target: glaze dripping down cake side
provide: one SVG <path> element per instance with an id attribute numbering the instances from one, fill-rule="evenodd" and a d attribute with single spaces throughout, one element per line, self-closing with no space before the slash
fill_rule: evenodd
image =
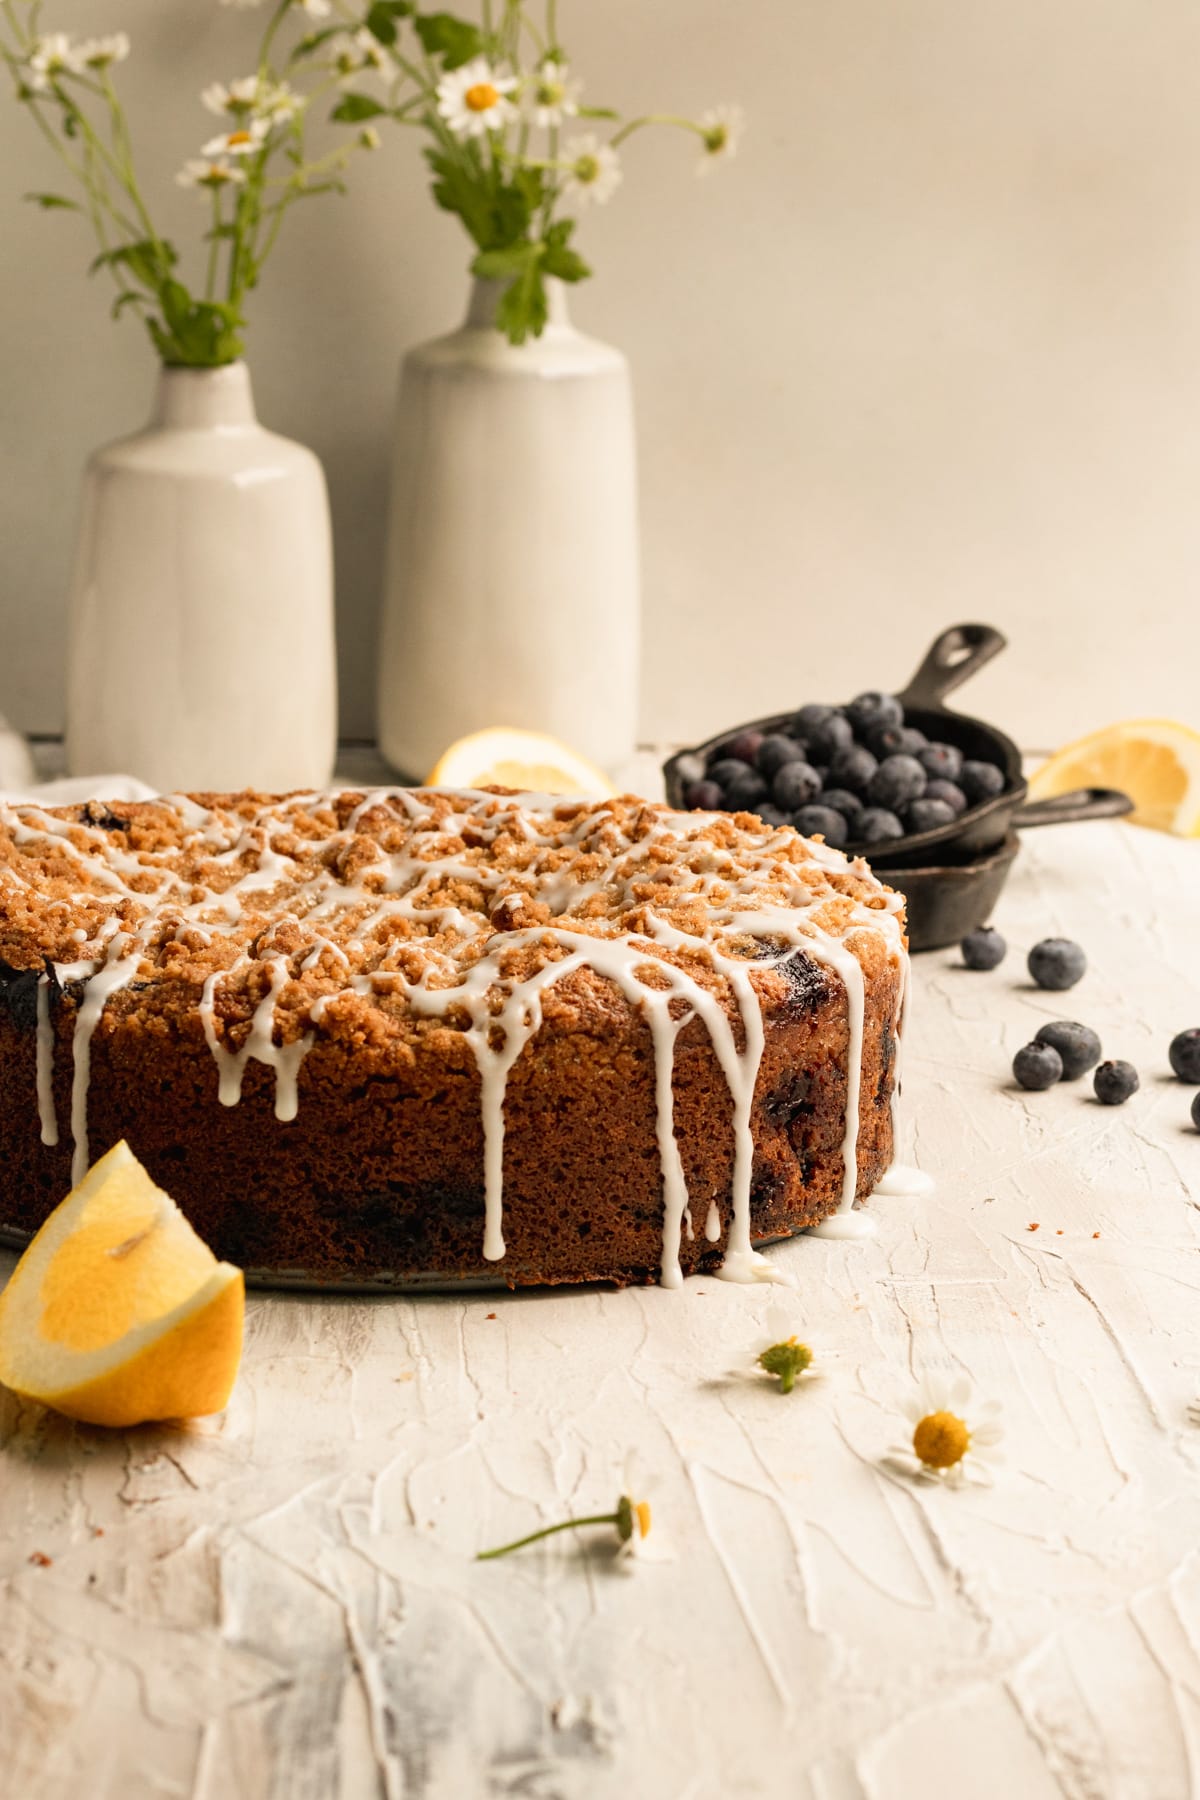
<path id="1" fill-rule="evenodd" d="M 33 1232 L 93 1160 L 123 1137 L 219 1256 L 268 1274 L 354 1282 L 665 1280 L 716 1267 L 738 1279 L 762 1272 L 753 1246 L 819 1223 L 868 1195 L 893 1158 L 892 1101 L 907 981 L 902 902 L 859 862 L 746 815 L 679 813 L 629 797 L 598 803 L 492 793 L 394 789 L 324 795 L 204 795 L 68 808 L 0 807 L 0 1227 L 11 1235 Z"/>

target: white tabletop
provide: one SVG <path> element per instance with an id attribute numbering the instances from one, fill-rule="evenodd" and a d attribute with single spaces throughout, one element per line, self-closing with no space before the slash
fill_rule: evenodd
<path id="1" fill-rule="evenodd" d="M 994 975 L 965 972 L 955 951 L 917 958 L 905 1100 L 906 1156 L 938 1180 L 933 1198 L 876 1200 L 873 1243 L 799 1240 L 772 1252 L 798 1329 L 815 1347 L 820 1377 L 785 1398 L 751 1365 L 775 1291 L 694 1278 L 682 1292 L 589 1290 L 396 1300 L 251 1296 L 243 1371 L 227 1415 L 189 1428 L 103 1434 L 0 1397 L 0 1791 L 20 1798 L 186 1796 L 193 1800 L 472 1800 L 476 1795 L 598 1800 L 786 1800 L 1043 1800 L 1186 1800 L 1200 1784 L 1200 1430 L 1186 1415 L 1200 1384 L 1200 1136 L 1187 1123 L 1192 1090 L 1170 1078 L 1165 1049 L 1174 1031 L 1200 1022 L 1200 848 L 1118 824 L 1031 831 L 997 917 L 1013 949 Z M 926 1486 L 886 1465 L 915 1376 L 962 1372 L 1005 1407 L 1008 1459 L 991 1489 Z M 1041 1022 L 1062 1015 L 1086 1020 L 1142 1072 L 1142 1090 L 1123 1109 L 1100 1108 L 1086 1081 L 1031 1096 L 1012 1087 L 1008 1063 Z M 606 1534 L 564 1535 L 502 1563 L 474 1563 L 475 1550 L 568 1514 L 612 1506 L 631 1449 L 653 1483 L 654 1531 L 671 1560 L 617 1565 Z M 1027 984 L 1022 951 L 1051 933 L 1080 940 L 1092 962 L 1078 989 L 1057 998 Z"/>

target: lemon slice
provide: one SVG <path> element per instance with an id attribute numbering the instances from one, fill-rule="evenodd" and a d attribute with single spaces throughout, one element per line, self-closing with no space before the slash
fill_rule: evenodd
<path id="1" fill-rule="evenodd" d="M 0 1299 L 0 1383 L 75 1419 L 114 1427 L 221 1411 L 228 1400 L 240 1363 L 245 1289 L 241 1270 L 216 1260 L 171 1199 L 156 1186 L 123 1141 L 106 1154 L 49 1217 L 21 1257 Z"/>
<path id="2" fill-rule="evenodd" d="M 1029 779 L 1030 798 L 1048 798 L 1086 786 L 1103 786 L 1122 790 L 1134 800 L 1133 822 L 1182 836 L 1200 836 L 1200 732 L 1165 718 L 1121 722 L 1076 741 L 1053 756 Z"/>
<path id="3" fill-rule="evenodd" d="M 445 751 L 428 777 L 426 785 L 456 788 L 502 787 L 548 794 L 585 794 L 609 797 L 617 791 L 606 776 L 586 759 L 549 735 L 512 728 L 492 727 L 459 739 Z"/>

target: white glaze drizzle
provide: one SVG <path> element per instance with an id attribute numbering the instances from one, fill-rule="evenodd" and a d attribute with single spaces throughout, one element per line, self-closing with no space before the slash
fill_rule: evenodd
<path id="1" fill-rule="evenodd" d="M 765 1040 L 762 1007 L 751 976 L 803 952 L 836 973 L 846 995 L 848 1035 L 842 1194 L 838 1211 L 818 1229 L 826 1236 L 858 1236 L 871 1227 L 855 1207 L 865 999 L 862 969 L 845 936 L 863 928 L 883 933 L 901 970 L 896 1017 L 898 1054 L 909 975 L 897 917 L 901 901 L 881 888 L 871 908 L 852 897 L 852 917 L 837 935 L 820 927 L 814 911 L 837 894 L 836 885 L 807 886 L 799 863 L 784 904 L 769 890 L 792 834 L 762 828 L 761 839 L 740 831 L 735 856 L 705 834 L 714 816 L 649 809 L 650 827 L 624 836 L 607 806 L 581 808 L 552 796 L 522 795 L 519 803 L 467 792 L 387 789 L 365 794 L 342 830 L 302 840 L 303 860 L 276 844 L 295 815 L 328 805 L 328 797 L 306 795 L 266 807 L 253 821 L 176 796 L 167 801 L 189 849 L 221 869 L 252 865 L 225 888 L 200 893 L 158 853 L 122 849 L 106 832 L 30 808 L 0 807 L 0 819 L 18 846 L 51 840 L 57 854 L 75 858 L 115 903 L 81 961 L 58 968 L 59 979 L 88 982 L 75 1024 L 72 1101 L 73 1179 L 86 1171 L 91 1036 L 110 996 L 131 981 L 156 931 L 206 945 L 270 911 L 270 893 L 288 883 L 289 908 L 231 968 L 208 976 L 198 1005 L 224 1105 L 237 1105 L 250 1059 L 274 1068 L 276 1117 L 296 1117 L 300 1066 L 317 1032 L 276 1043 L 277 1003 L 291 976 L 288 954 L 271 953 L 271 935 L 284 922 L 301 934 L 300 971 L 339 966 L 338 989 L 312 1002 L 308 1016 L 314 1028 L 340 990 L 366 995 L 398 989 L 418 1015 L 469 1017 L 465 1033 L 479 1070 L 485 1151 L 485 1258 L 502 1260 L 504 1106 L 509 1074 L 542 1023 L 542 995 L 549 986 L 583 965 L 612 982 L 645 1017 L 654 1048 L 656 1132 L 663 1182 L 662 1283 L 678 1286 L 680 1237 L 693 1235 L 691 1208 L 674 1123 L 673 1061 L 679 1030 L 695 1015 L 702 1020 L 732 1096 L 732 1202 L 722 1277 L 735 1280 L 772 1279 L 775 1271 L 751 1246 L 752 1107 Z M 625 906 L 638 898 L 638 882 L 676 885 L 682 902 L 699 896 L 707 907 L 707 931 L 700 937 L 645 909 L 637 932 L 604 936 L 560 921 L 601 892 Z M 471 964 L 432 946 L 418 980 L 393 966 L 354 971 L 349 955 L 387 950 L 386 926 L 410 920 L 481 951 Z M 219 983 L 256 961 L 269 967 L 268 988 L 237 1051 L 222 1044 L 215 1003 Z M 467 832 L 483 846 L 503 833 L 530 846 L 533 890 L 503 892 L 511 877 L 456 850 L 436 854 L 437 838 Z M 704 952 L 709 967 L 725 980 L 740 1020 L 742 1044 L 718 995 L 679 966 L 653 954 L 647 940 L 669 951 Z M 378 808 L 405 815 L 413 830 L 402 854 L 358 834 L 363 820 Z M 494 896 L 487 926 L 436 891 L 457 878 Z M 502 973 L 507 954 L 526 945 L 557 946 L 562 954 L 519 981 Z M 577 881 L 552 853 L 600 846 L 608 857 L 603 878 Z M 345 948 L 314 928 L 353 909 L 364 909 Z M 39 984 L 39 1108 L 47 1131 L 43 1076 L 50 1015 Z M 809 860 L 833 877 L 852 868 L 840 852 L 810 843 Z M 717 939 L 748 938 L 771 946 L 753 961 L 723 949 Z M 522 909 L 537 901 L 560 922 L 522 925 Z M 720 1207 L 712 1200 L 704 1222 L 707 1241 L 721 1238 Z M 352 844 L 360 855 L 351 879 L 332 872 Z M 140 924 L 118 929 L 131 905 L 143 913 Z M 103 850 L 103 858 L 79 850 L 78 834 Z M 97 905 L 96 890 L 75 898 Z"/>
<path id="2" fill-rule="evenodd" d="M 54 1147 L 60 1142 L 53 1090 L 54 1060 L 54 1030 L 50 1012 L 50 975 L 44 973 L 38 977 L 37 994 L 37 1006 L 36 1081 L 41 1139 L 44 1145 Z"/>

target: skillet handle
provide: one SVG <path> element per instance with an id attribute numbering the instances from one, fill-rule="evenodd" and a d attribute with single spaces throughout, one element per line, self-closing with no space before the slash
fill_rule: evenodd
<path id="1" fill-rule="evenodd" d="M 1037 826 L 1079 821 L 1121 817 L 1133 811 L 1135 802 L 1122 791 L 1103 788 L 1087 788 L 1029 803 L 1016 811 L 1012 822 L 1018 828 L 1023 829 Z"/>
<path id="2" fill-rule="evenodd" d="M 955 625 L 939 635 L 904 691 L 897 696 L 906 707 L 928 708 L 939 706 L 947 694 L 963 683 L 1006 647 L 1007 639 L 994 628 L 981 623 Z"/>

